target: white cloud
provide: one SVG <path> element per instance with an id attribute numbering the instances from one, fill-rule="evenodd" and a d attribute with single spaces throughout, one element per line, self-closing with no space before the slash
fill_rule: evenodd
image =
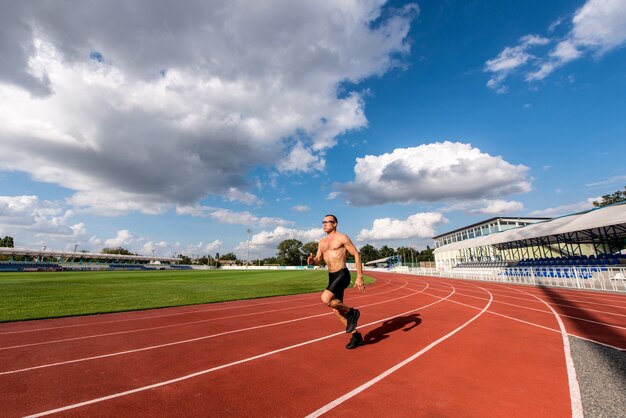
<path id="1" fill-rule="evenodd" d="M 441 211 L 463 211 L 470 214 L 481 214 L 492 215 L 503 214 L 522 211 L 525 207 L 521 202 L 501 200 L 480 199 L 478 200 L 471 200 L 457 203 L 450 205 Z"/>
<path id="2" fill-rule="evenodd" d="M 54 183 L 76 192 L 69 201 L 103 215 L 131 212 L 161 213 L 176 205 L 191 205 L 210 194 L 250 204 L 258 203 L 255 196 L 244 191 L 255 184 L 248 176 L 259 167 L 286 173 L 325 169 L 324 153 L 335 144 L 338 135 L 367 125 L 361 91 L 338 91 L 345 81 L 355 84 L 396 67 L 398 56 L 409 52 L 408 31 L 419 10 L 415 5 L 383 12 L 384 2 L 376 0 L 359 2 L 320 2 L 271 0 L 260 2 L 190 0 L 181 4 L 143 0 L 125 3 L 83 1 L 72 4 L 23 0 L 5 4 L 0 17 L 0 83 L 0 169 L 27 172 L 37 181 Z"/>
<path id="3" fill-rule="evenodd" d="M 529 216 L 540 217 L 556 217 L 570 214 L 585 210 L 591 209 L 593 206 L 592 202 L 599 199 L 597 198 L 588 198 L 587 200 L 571 204 L 548 208 L 540 210 L 537 210 L 530 212 Z"/>
<path id="4" fill-rule="evenodd" d="M 594 49 L 601 54 L 618 47 L 622 46 L 626 40 L 626 3 L 622 0 L 589 0 L 584 6 L 577 11 L 572 21 L 574 25 L 573 29 L 571 33 L 572 42 L 576 44 Z"/>
<path id="5" fill-rule="evenodd" d="M 520 39 L 520 44 L 514 47 L 507 47 L 495 58 L 487 61 L 485 67 L 485 71 L 494 74 L 487 84 L 488 87 L 502 93 L 507 90 L 502 85 L 502 83 L 510 73 L 536 58 L 527 51 L 533 46 L 547 44 L 549 40 L 543 37 L 535 35 L 528 35 Z"/>
<path id="6" fill-rule="evenodd" d="M 310 211 L 310 207 L 306 205 L 297 205 L 292 208 L 292 209 L 297 212 L 306 212 Z"/>
<path id="7" fill-rule="evenodd" d="M 255 257 L 266 257 L 276 255 L 278 243 L 288 239 L 296 239 L 304 243 L 311 242 L 316 242 L 324 237 L 324 233 L 321 228 L 317 228 L 305 230 L 289 228 L 279 226 L 271 231 L 262 231 L 252 236 L 249 243 L 250 253 L 255 255 Z M 242 241 L 235 248 L 236 251 L 247 251 L 248 241 Z"/>
<path id="8" fill-rule="evenodd" d="M 221 223 L 227 224 L 246 225 L 248 226 L 257 225 L 264 227 L 281 225 L 284 226 L 293 224 L 294 223 L 280 218 L 268 217 L 259 217 L 247 211 L 237 212 L 226 209 L 195 205 L 197 206 L 177 206 L 176 213 L 180 215 L 189 215 L 195 217 L 213 218 Z"/>
<path id="9" fill-rule="evenodd" d="M 104 243 L 105 247 L 110 248 L 124 247 L 125 248 L 129 247 L 137 241 L 136 237 L 128 230 L 121 230 L 117 232 L 116 237 L 105 240 Z"/>
<path id="10" fill-rule="evenodd" d="M 321 171 L 325 168 L 325 161 L 321 156 L 317 155 L 311 150 L 306 148 L 299 140 L 295 145 L 282 160 L 280 160 L 277 166 L 278 170 L 284 172 L 307 172 L 316 170 Z"/>
<path id="11" fill-rule="evenodd" d="M 487 204 L 481 208 L 478 208 L 473 211 L 473 213 L 479 213 L 491 215 L 509 213 L 514 212 L 518 212 L 524 209 L 524 207 L 522 203 L 516 201 L 494 200 L 492 201 L 484 202 Z"/>
<path id="12" fill-rule="evenodd" d="M 402 220 L 387 218 L 375 219 L 371 229 L 362 229 L 357 237 L 357 241 L 361 242 L 372 241 L 395 240 L 401 240 L 419 238 L 430 238 L 435 235 L 435 225 L 448 223 L 448 220 L 440 213 L 431 212 L 417 213 L 408 217 L 406 220 Z"/>
<path id="13" fill-rule="evenodd" d="M 555 36 L 551 39 L 543 38 L 541 43 L 527 43 L 527 37 L 522 38 L 517 46 L 507 47 L 495 58 L 487 61 L 484 70 L 492 74 L 487 86 L 499 92 L 504 92 L 507 88 L 502 84 L 506 78 L 517 72 L 522 72 L 527 81 L 543 80 L 557 69 L 570 62 L 588 55 L 592 55 L 598 57 L 624 45 L 626 41 L 626 3 L 622 0 L 588 0 L 582 7 L 575 12 L 571 22 L 571 29 L 562 37 Z M 534 47 L 548 44 L 556 45 L 547 52 L 540 51 L 536 54 L 532 54 L 529 50 Z M 552 33 L 558 26 L 562 26 L 563 19 L 559 19 L 556 23 L 549 26 L 548 32 Z"/>
<path id="14" fill-rule="evenodd" d="M 220 249 L 223 243 L 221 240 L 217 239 L 210 243 L 209 243 L 204 246 L 204 250 L 208 253 L 213 253 Z"/>
<path id="15" fill-rule="evenodd" d="M 602 181 L 591 183 L 586 184 L 586 187 L 592 188 L 610 186 L 610 185 L 614 185 L 626 182 L 626 175 L 622 175 L 620 176 L 615 176 L 603 181 Z"/>
<path id="16" fill-rule="evenodd" d="M 78 223 L 72 224 L 71 221 L 74 216 L 74 212 L 68 209 L 62 203 L 44 200 L 40 200 L 36 195 L 21 195 L 17 196 L 0 196 L 0 235 L 8 235 L 14 237 L 16 247 L 25 242 L 46 245 L 50 247 L 68 240 L 74 240 L 85 235 L 87 231 L 84 223 Z"/>
<path id="17" fill-rule="evenodd" d="M 232 202 L 233 201 L 241 202 L 249 205 L 258 204 L 262 202 L 258 197 L 253 194 L 248 192 L 244 192 L 235 188 L 230 188 L 228 192 L 228 200 Z"/>
<path id="18" fill-rule="evenodd" d="M 355 181 L 338 186 L 346 193 L 351 204 L 359 206 L 393 203 L 405 203 L 421 201 L 434 201 L 448 199 L 476 199 L 530 191 L 531 187 L 526 175 L 528 168 L 522 165 L 513 165 L 505 161 L 499 156 L 491 156 L 468 144 L 447 142 L 421 145 L 417 147 L 396 149 L 391 153 L 375 156 L 371 155 L 356 159 Z"/>

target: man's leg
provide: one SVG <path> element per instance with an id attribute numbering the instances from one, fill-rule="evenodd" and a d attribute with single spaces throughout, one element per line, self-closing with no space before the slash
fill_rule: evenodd
<path id="1" fill-rule="evenodd" d="M 344 316 L 349 312 L 350 308 L 344 304 L 338 299 L 334 295 L 331 291 L 325 289 L 321 296 L 321 299 L 323 303 L 331 308 L 345 320 Z"/>
<path id="2" fill-rule="evenodd" d="M 343 324 L 345 328 L 347 325 L 347 320 L 338 310 L 333 308 L 333 311 L 334 313 L 339 319 Z"/>

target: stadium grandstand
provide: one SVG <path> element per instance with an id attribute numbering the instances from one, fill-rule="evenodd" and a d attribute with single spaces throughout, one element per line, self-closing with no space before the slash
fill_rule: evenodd
<path id="1" fill-rule="evenodd" d="M 181 258 L 132 255 L 110 254 L 99 253 L 45 250 L 40 250 L 21 248 L 0 247 L 0 272 L 15 271 L 50 271 L 73 270 L 79 271 L 102 270 L 131 270 L 185 268 L 180 266 Z"/>
<path id="2" fill-rule="evenodd" d="M 434 237 L 436 247 L 434 251 L 437 272 L 448 277 L 479 278 L 535 284 L 547 284 L 594 288 L 598 290 L 626 290 L 626 201 L 612 205 L 593 209 L 551 219 L 539 218 L 493 218 L 486 221 Z"/>
<path id="3" fill-rule="evenodd" d="M 398 255 L 386 257 L 374 260 L 364 263 L 365 267 L 391 268 L 402 264 L 402 258 Z"/>

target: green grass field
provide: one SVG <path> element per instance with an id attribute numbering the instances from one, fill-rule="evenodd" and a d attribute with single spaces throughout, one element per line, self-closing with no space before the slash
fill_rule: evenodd
<path id="1" fill-rule="evenodd" d="M 209 270 L 208 271 L 166 271 L 64 272 L 0 273 L 0 322 L 126 311 L 275 296 L 315 292 L 321 292 L 327 285 L 328 277 L 325 271 Z M 365 278 L 366 283 L 371 282 L 371 278 Z"/>

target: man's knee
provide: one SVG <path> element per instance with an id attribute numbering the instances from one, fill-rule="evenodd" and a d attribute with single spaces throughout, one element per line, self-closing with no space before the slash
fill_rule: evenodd
<path id="1" fill-rule="evenodd" d="M 328 291 L 326 291 L 322 293 L 321 298 L 322 302 L 326 305 L 330 307 L 332 307 L 332 305 L 331 304 L 334 299 L 334 295 L 330 292 Z"/>

